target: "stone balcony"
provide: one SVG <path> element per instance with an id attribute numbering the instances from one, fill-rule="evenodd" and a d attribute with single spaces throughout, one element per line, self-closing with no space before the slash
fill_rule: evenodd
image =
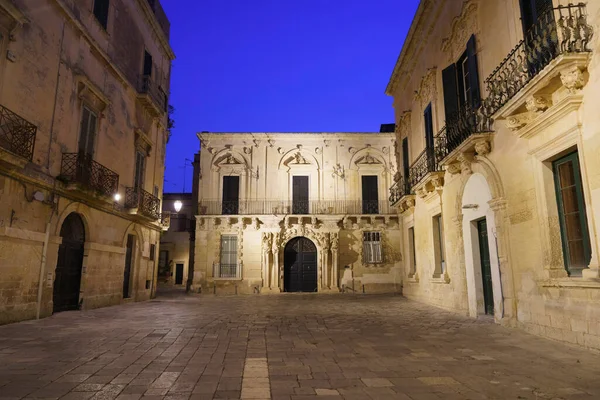
<path id="1" fill-rule="evenodd" d="M 35 141 L 37 131 L 37 127 L 31 123 L 2 105 L 0 105 L 0 152 L 2 164 L 7 164 L 19 167 L 24 167 L 26 163 L 32 161 Z"/>

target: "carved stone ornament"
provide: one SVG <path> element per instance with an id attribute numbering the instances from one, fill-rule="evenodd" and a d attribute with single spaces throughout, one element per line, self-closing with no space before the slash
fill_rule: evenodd
<path id="1" fill-rule="evenodd" d="M 350 147 L 349 146 L 348 151 L 350 154 L 354 154 L 359 150 L 354 147 Z"/>
<path id="2" fill-rule="evenodd" d="M 383 146 L 382 151 L 384 154 L 388 154 L 389 153 L 389 149 L 388 147 L 384 147 Z"/>
<path id="3" fill-rule="evenodd" d="M 450 36 L 442 40 L 442 51 L 450 57 L 450 60 L 455 60 L 459 58 L 461 54 L 465 51 L 465 47 L 469 39 L 470 35 L 478 31 L 477 20 L 478 3 L 474 0 L 468 0 L 463 3 L 461 12 L 459 16 L 455 17 L 452 23 Z"/>
<path id="4" fill-rule="evenodd" d="M 274 147 L 275 142 L 276 141 L 272 139 L 268 139 L 267 142 L 269 146 L 270 147 Z"/>
<path id="5" fill-rule="evenodd" d="M 258 148 L 260 144 L 261 141 L 258 139 L 254 139 L 253 142 L 255 147 Z"/>
<path id="6" fill-rule="evenodd" d="M 524 113 L 518 114 L 510 116 L 507 121 L 507 126 L 511 131 L 517 131 L 534 120 L 538 115 L 538 113 L 530 112 L 526 112 Z"/>
<path id="7" fill-rule="evenodd" d="M 416 190 L 418 197 L 425 198 L 427 196 L 428 192 L 424 186 L 423 186 Z"/>
<path id="8" fill-rule="evenodd" d="M 250 147 L 244 147 L 243 150 L 245 154 L 251 154 L 252 152 L 252 148 Z"/>
<path id="9" fill-rule="evenodd" d="M 376 164 L 381 164 L 381 162 L 370 154 L 371 153 L 367 153 L 366 155 L 358 160 L 357 160 L 356 164 L 369 164 L 367 165 Z"/>
<path id="10" fill-rule="evenodd" d="M 315 148 L 315 152 L 318 156 L 319 155 L 323 152 L 322 151 L 320 147 L 316 147 L 318 148 Z"/>
<path id="11" fill-rule="evenodd" d="M 551 106 L 551 102 L 542 96 L 534 95 L 526 99 L 526 109 L 530 112 L 539 113 L 543 112 Z"/>
<path id="12" fill-rule="evenodd" d="M 325 147 L 329 147 L 331 142 L 332 141 L 325 139 L 327 140 L 324 140 Z"/>
<path id="13" fill-rule="evenodd" d="M 447 171 L 451 174 L 453 175 L 458 174 L 461 172 L 461 168 L 460 163 L 452 163 L 447 166 Z"/>
<path id="14" fill-rule="evenodd" d="M 472 171 L 471 164 L 473 160 L 473 155 L 468 153 L 461 153 L 457 158 L 457 159 L 460 163 L 461 170 L 464 174 L 468 175 L 472 174 Z"/>
<path id="15" fill-rule="evenodd" d="M 560 76 L 563 86 L 567 89 L 570 94 L 575 94 L 579 92 L 583 88 L 585 84 L 583 73 L 581 69 L 577 66 L 573 66 L 569 68 L 560 72 Z"/>
<path id="16" fill-rule="evenodd" d="M 297 152 L 294 156 L 294 160 L 295 160 L 294 164 L 309 164 L 305 157 L 304 158 L 300 152 Z"/>
<path id="17" fill-rule="evenodd" d="M 279 154 L 283 154 L 284 152 L 283 148 L 282 147 L 278 147 L 277 150 Z"/>
<path id="18" fill-rule="evenodd" d="M 421 81 L 414 100 L 418 100 L 423 109 L 433 98 L 436 92 L 436 77 L 437 69 L 438 68 L 434 67 L 427 70 Z"/>
<path id="19" fill-rule="evenodd" d="M 444 179 L 443 176 L 433 176 L 431 179 L 431 183 L 433 187 L 434 190 L 439 191 L 443 190 L 444 183 Z"/>
<path id="20" fill-rule="evenodd" d="M 476 153 L 480 156 L 485 156 L 490 153 L 491 149 L 490 143 L 488 140 L 484 139 L 480 139 L 475 142 L 474 147 Z"/>

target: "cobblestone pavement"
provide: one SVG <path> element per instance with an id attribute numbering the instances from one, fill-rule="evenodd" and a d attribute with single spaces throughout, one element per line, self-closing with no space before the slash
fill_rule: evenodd
<path id="1" fill-rule="evenodd" d="M 65 312 L 46 319 L 0 327 L 0 398 L 109 399 L 235 399 L 367 399 L 600 399 L 600 357 L 597 353 L 528 335 L 520 331 L 501 327 L 488 320 L 472 320 L 391 295 L 291 295 L 276 296 L 201 297 L 169 296 L 152 301 L 83 312 Z"/>

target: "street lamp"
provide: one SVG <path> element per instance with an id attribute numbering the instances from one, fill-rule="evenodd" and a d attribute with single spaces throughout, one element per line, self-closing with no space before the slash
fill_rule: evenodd
<path id="1" fill-rule="evenodd" d="M 174 208 L 177 213 L 179 213 L 182 208 L 183 205 L 181 201 L 180 200 L 176 200 L 174 203 Z"/>

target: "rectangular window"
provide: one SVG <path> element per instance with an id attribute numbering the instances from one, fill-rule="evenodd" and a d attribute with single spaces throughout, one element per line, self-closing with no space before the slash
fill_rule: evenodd
<path id="1" fill-rule="evenodd" d="M 222 214 L 227 215 L 237 215 L 239 212 L 239 176 L 224 176 L 223 179 L 222 206 Z"/>
<path id="2" fill-rule="evenodd" d="M 292 181 L 292 214 L 309 214 L 309 176 L 293 176 Z"/>
<path id="3" fill-rule="evenodd" d="M 152 75 L 153 61 L 151 54 L 147 51 L 144 51 L 143 75 L 148 77 Z"/>
<path id="4" fill-rule="evenodd" d="M 427 165 L 428 171 L 434 171 L 436 168 L 436 162 L 434 152 L 434 133 L 433 124 L 432 107 L 431 102 L 426 108 L 424 112 L 425 137 L 426 145 L 427 161 Z"/>
<path id="5" fill-rule="evenodd" d="M 407 195 L 410 191 L 410 174 L 409 153 L 408 138 L 404 138 L 402 141 L 402 159 L 404 182 L 406 186 L 404 190 Z"/>
<path id="6" fill-rule="evenodd" d="M 150 247 L 150 252 L 149 257 L 151 261 L 154 261 L 155 259 L 156 246 L 155 244 L 151 244 Z"/>
<path id="7" fill-rule="evenodd" d="M 87 107 L 83 105 L 80 127 L 79 143 L 78 148 L 79 153 L 91 156 L 94 154 L 95 140 L 97 129 L 97 115 Z"/>
<path id="8" fill-rule="evenodd" d="M 446 269 L 445 260 L 444 236 L 443 233 L 443 224 L 442 215 L 440 214 L 433 217 L 433 231 L 435 263 L 436 263 L 435 268 L 434 276 L 439 276 L 444 274 Z"/>
<path id="9" fill-rule="evenodd" d="M 409 257 L 409 272 L 410 276 L 413 276 L 416 272 L 416 257 L 415 238 L 414 227 L 412 227 L 408 229 L 408 235 Z"/>
<path id="10" fill-rule="evenodd" d="M 575 152 L 553 162 L 553 168 L 560 226 L 565 266 L 570 276 L 580 276 L 582 270 L 588 266 L 591 258 L 591 252 L 584 197 L 579 166 L 578 153 Z"/>
<path id="11" fill-rule="evenodd" d="M 143 189 L 144 185 L 145 173 L 146 154 L 139 150 L 136 151 L 135 169 L 134 184 L 134 188 L 139 189 Z"/>
<path id="12" fill-rule="evenodd" d="M 107 27 L 109 8 L 109 0 L 94 0 L 94 5 L 93 12 L 95 17 L 102 27 L 103 27 L 106 31 Z"/>
<path id="13" fill-rule="evenodd" d="M 216 271 L 215 277 L 222 278 L 235 278 L 238 276 L 237 271 L 237 260 L 238 256 L 237 251 L 237 236 L 233 235 L 223 235 L 221 238 L 221 248 L 220 263 Z"/>
<path id="14" fill-rule="evenodd" d="M 381 237 L 381 232 L 363 232 L 363 262 L 366 264 L 374 264 L 383 262 L 382 254 Z"/>
<path id="15" fill-rule="evenodd" d="M 362 214 L 379 214 L 378 188 L 378 177 L 374 175 L 373 176 L 362 175 Z"/>

